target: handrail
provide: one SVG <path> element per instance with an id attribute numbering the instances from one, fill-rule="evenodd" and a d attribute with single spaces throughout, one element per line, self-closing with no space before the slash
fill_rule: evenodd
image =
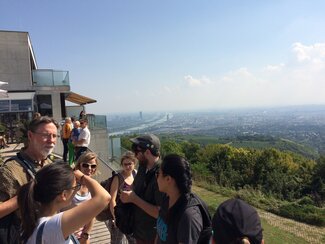
<path id="1" fill-rule="evenodd" d="M 114 169 L 105 161 L 97 155 L 97 159 L 100 161 L 111 170 L 113 171 L 116 169 Z M 90 148 L 88 146 L 88 150 L 94 153 L 97 153 L 95 152 Z"/>

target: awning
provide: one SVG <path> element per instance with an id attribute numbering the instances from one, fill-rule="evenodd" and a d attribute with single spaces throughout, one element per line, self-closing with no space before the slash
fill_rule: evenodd
<path id="1" fill-rule="evenodd" d="M 76 93 L 72 92 L 70 92 L 65 99 L 66 100 L 70 102 L 75 103 L 81 105 L 83 105 L 97 102 L 97 101 L 91 98 L 86 97 Z"/>

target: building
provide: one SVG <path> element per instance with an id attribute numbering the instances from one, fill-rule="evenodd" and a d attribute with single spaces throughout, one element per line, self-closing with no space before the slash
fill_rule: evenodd
<path id="1" fill-rule="evenodd" d="M 69 71 L 56 70 L 50 69 L 39 69 L 28 32 L 6 31 L 0 31 L 0 81 L 9 83 L 1 86 L 0 88 L 8 91 L 6 96 L 0 96 L 0 123 L 6 127 L 9 142 L 17 142 L 17 129 L 21 124 L 22 121 L 31 119 L 34 112 L 38 112 L 42 115 L 48 115 L 60 121 L 67 116 L 71 116 L 85 109 L 85 105 L 96 102 L 96 100 L 73 92 L 70 89 Z M 92 136 L 91 149 L 98 153 L 104 160 L 108 161 L 108 136 L 107 132 L 106 119 L 99 116 L 91 115 L 89 117 Z M 74 103 L 76 106 L 66 106 L 67 101 Z M 57 148 L 59 154 L 62 149 L 60 147 L 60 142 Z"/>

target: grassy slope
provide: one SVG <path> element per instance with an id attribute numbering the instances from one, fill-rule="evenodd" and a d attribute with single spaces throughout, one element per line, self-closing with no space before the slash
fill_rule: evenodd
<path id="1" fill-rule="evenodd" d="M 265 243 L 280 243 L 278 244 L 293 243 L 297 244 L 304 243 L 308 243 L 307 241 L 302 238 L 298 237 L 297 236 L 282 229 L 269 224 L 266 219 L 262 218 L 262 225 L 264 230 L 263 235 L 264 233 L 264 237 Z M 193 191 L 197 193 L 206 203 L 207 201 L 211 213 L 215 212 L 214 211 L 220 203 L 229 198 L 207 190 L 206 189 L 195 186 L 193 186 Z"/>

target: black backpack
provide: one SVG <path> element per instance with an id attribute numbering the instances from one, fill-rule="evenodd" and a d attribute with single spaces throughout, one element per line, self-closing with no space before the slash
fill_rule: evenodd
<path id="1" fill-rule="evenodd" d="M 101 182 L 100 181 L 101 186 L 107 190 L 110 193 L 112 183 L 115 176 L 118 176 L 119 181 L 119 185 L 118 189 L 120 189 L 123 187 L 124 181 L 124 177 L 117 171 L 112 171 L 112 176 L 107 179 Z M 109 206 L 106 206 L 104 210 L 103 210 L 96 216 L 96 220 L 99 221 L 106 221 L 113 218 L 113 217 L 109 208 Z M 117 191 L 116 202 L 117 202 L 119 198 L 120 194 L 120 190 Z M 136 172 L 134 169 L 132 173 L 134 177 L 135 176 Z"/>
<path id="2" fill-rule="evenodd" d="M 190 193 L 189 198 L 189 200 L 185 207 L 181 210 L 180 210 L 178 215 L 177 216 L 177 222 L 175 223 L 179 223 L 179 221 L 185 210 L 190 207 L 194 206 L 198 206 L 200 210 L 202 218 L 203 223 L 203 227 L 201 232 L 197 243 L 200 244 L 208 244 L 211 236 L 212 231 L 212 227 L 211 216 L 208 210 L 208 208 L 205 202 L 198 196 L 194 193 Z"/>
<path id="3" fill-rule="evenodd" d="M 0 243 L 9 244 L 16 244 L 20 243 L 20 221 L 17 217 L 14 211 L 6 216 L 0 219 Z M 28 173 L 34 179 L 36 172 L 32 165 L 21 156 L 19 152 L 17 155 L 6 160 L 1 166 L 2 167 L 9 161 L 14 160 L 20 164 Z"/>

